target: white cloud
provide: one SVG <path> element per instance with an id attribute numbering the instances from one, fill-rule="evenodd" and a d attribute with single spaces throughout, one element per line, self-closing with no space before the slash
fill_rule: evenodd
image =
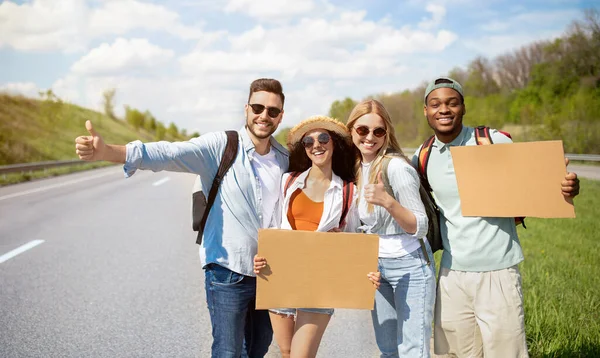
<path id="1" fill-rule="evenodd" d="M 403 83 L 412 84 L 423 80 L 414 76 L 410 66 L 412 53 L 437 54 L 456 41 L 457 35 L 447 30 L 428 31 L 407 26 L 398 29 L 388 17 L 378 21 L 367 19 L 367 11 L 345 11 L 338 9 L 333 15 L 305 16 L 293 22 L 268 26 L 258 25 L 238 34 L 229 34 L 224 31 L 207 32 L 198 42 L 195 48 L 177 58 L 171 58 L 166 50 L 145 42 L 133 46 L 133 42 L 122 39 L 97 47 L 72 66 L 72 74 L 57 82 L 62 86 L 60 93 L 76 92 L 71 88 L 77 88 L 85 105 L 100 109 L 102 91 L 115 87 L 120 108 L 124 103 L 143 110 L 148 109 L 160 120 L 166 123 L 173 121 L 180 127 L 201 132 L 239 127 L 243 122 L 243 106 L 247 98 L 247 88 L 251 81 L 260 77 L 271 77 L 281 79 L 287 95 L 284 126 L 292 125 L 311 115 L 326 114 L 332 101 L 347 96 L 359 99 L 371 94 L 405 88 Z M 179 73 L 170 75 L 158 68 L 151 76 L 138 76 L 126 69 L 158 65 L 162 68 L 178 64 Z"/>
<path id="2" fill-rule="evenodd" d="M 57 79 L 52 85 L 52 89 L 56 95 L 66 102 L 75 103 L 93 108 L 100 109 L 100 107 L 97 107 L 92 103 L 85 100 L 86 96 L 83 91 L 81 79 L 77 76 L 73 74 L 70 74 L 62 78 Z M 100 93 L 96 94 L 99 99 Z M 113 87 L 108 87 L 104 89 L 112 88 Z"/>
<path id="3" fill-rule="evenodd" d="M 179 60 L 183 72 L 190 76 L 212 73 L 279 73 L 280 78 L 291 79 L 351 79 L 400 74 L 405 70 L 398 55 L 421 52 L 426 53 L 435 53 L 443 50 L 458 38 L 454 33 L 444 30 L 435 33 L 418 30 L 413 30 L 408 27 L 396 29 L 386 20 L 378 22 L 367 20 L 365 11 L 349 12 L 341 12 L 334 18 L 303 18 L 296 24 L 267 29 L 260 25 L 238 35 L 230 35 L 228 39 L 231 46 L 231 50 L 211 51 L 204 48 L 190 52 Z"/>
<path id="4" fill-rule="evenodd" d="M 24 51 L 53 51 L 58 50 L 70 52 L 82 50 L 86 43 L 85 23 L 87 23 L 88 11 L 81 0 L 36 0 L 31 3 L 26 3 L 19 5 L 10 1 L 6 1 L 0 4 L 0 47 L 7 46 Z"/>
<path id="5" fill-rule="evenodd" d="M 34 0 L 18 5 L 12 0 L 0 4 L 0 46 L 13 47 L 16 58 L 26 51 L 80 51 L 83 55 L 73 62 L 71 55 L 62 57 L 72 62 L 60 64 L 71 71 L 54 81 L 52 91 L 65 100 L 102 111 L 102 91 L 116 87 L 116 113 L 122 116 L 125 103 L 141 110 L 149 110 L 164 123 L 174 122 L 181 128 L 202 133 L 229 128 L 239 128 L 243 122 L 243 106 L 247 99 L 249 82 L 260 77 L 274 77 L 282 81 L 286 95 L 286 105 L 283 126 L 291 126 L 310 115 L 326 113 L 334 100 L 349 96 L 357 100 L 378 93 L 388 93 L 415 87 L 433 76 L 465 63 L 476 54 L 489 56 L 556 33 L 553 21 L 559 21 L 559 13 L 535 16 L 520 9 L 497 13 L 486 3 L 471 2 L 478 14 L 457 11 L 447 0 L 409 0 L 393 5 L 411 11 L 428 12 L 425 18 L 406 16 L 406 22 L 391 8 L 385 13 L 362 9 L 354 1 L 335 7 L 326 0 L 270 1 L 229 0 L 221 3 L 204 0 L 178 0 L 160 5 L 154 0 Z M 16 82 L 0 87 L 17 89 L 38 96 L 34 82 Z M 46 73 L 43 84 L 59 76 Z M 462 27 L 449 27 L 462 20 L 469 32 Z M 184 24 L 189 18 L 195 20 L 194 27 Z M 174 39 L 194 39 L 194 42 L 168 41 Z M 11 70 L 21 68 L 8 61 Z M 489 32 L 479 31 L 485 23 Z M 459 34 L 463 46 L 457 49 Z M 566 12 L 564 18 L 574 16 L 572 12 Z"/>
<path id="6" fill-rule="evenodd" d="M 40 89 L 35 83 L 31 82 L 12 82 L 10 83 L 0 84 L 0 92 L 5 92 L 5 93 L 22 95 L 28 97 L 38 97 Z"/>
<path id="7" fill-rule="evenodd" d="M 130 71 L 136 71 L 148 69 L 162 65 L 174 56 L 174 52 L 169 49 L 164 49 L 158 46 L 152 44 L 146 39 L 133 39 L 129 40 L 121 38 L 117 38 L 112 45 L 104 43 L 98 47 L 93 49 L 79 60 L 72 67 L 73 73 L 92 75 L 104 75 Z"/>
<path id="8" fill-rule="evenodd" d="M 380 54 L 394 55 L 398 54 L 425 53 L 432 53 L 441 51 L 453 43 L 459 36 L 449 31 L 444 30 L 440 31 L 436 34 L 427 32 L 406 30 L 404 31 L 391 31 L 379 37 L 373 44 L 369 45 L 369 50 L 374 51 Z"/>
<path id="9" fill-rule="evenodd" d="M 93 36 L 99 36 L 109 34 L 123 35 L 134 29 L 142 29 L 158 31 L 164 31 L 185 39 L 194 39 L 202 37 L 202 29 L 185 26 L 180 23 L 179 14 L 159 5 L 132 0 L 107 1 L 102 7 L 93 11 L 90 18 L 90 31 Z"/>
<path id="10" fill-rule="evenodd" d="M 312 0 L 280 0 L 276 1 L 268 0 L 229 0 L 225 8 L 225 12 L 238 12 L 243 13 L 251 17 L 263 20 L 276 21 L 282 18 L 298 15 L 306 14 L 316 7 Z"/>
<path id="11" fill-rule="evenodd" d="M 133 0 L 105 1 L 97 8 L 92 8 L 83 0 L 35 0 L 32 2 L 19 5 L 11 1 L 6 1 L 0 4 L 0 47 L 7 46 L 24 51 L 62 51 L 67 52 L 84 51 L 93 39 L 108 35 L 123 35 L 133 30 L 140 29 L 159 32 L 165 32 L 182 39 L 201 39 L 205 35 L 199 27 L 184 26 L 181 22 L 178 14 L 162 6 Z"/>
<path id="12" fill-rule="evenodd" d="M 417 25 L 422 29 L 427 30 L 435 28 L 440 25 L 446 14 L 446 10 L 444 6 L 436 4 L 428 4 L 426 7 L 426 11 L 432 14 L 431 20 L 425 18 Z"/>
<path id="13" fill-rule="evenodd" d="M 224 73 L 241 73 L 250 72 L 283 71 L 290 66 L 293 66 L 294 59 L 288 56 L 274 52 L 242 52 L 236 53 L 220 51 L 211 52 L 197 51 L 181 58 L 180 62 L 184 73 L 191 75 L 211 72 Z"/>

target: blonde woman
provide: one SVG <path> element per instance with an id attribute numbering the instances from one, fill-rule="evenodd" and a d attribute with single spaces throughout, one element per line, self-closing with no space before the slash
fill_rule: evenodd
<path id="1" fill-rule="evenodd" d="M 352 195 L 351 202 L 345 215 L 343 190 L 346 185 L 354 186 L 354 165 L 356 153 L 350 140 L 350 136 L 344 124 L 334 119 L 323 116 L 314 116 L 295 126 L 290 132 L 288 138 L 288 145 L 290 152 L 290 162 L 289 173 L 284 174 L 282 180 L 282 190 L 283 204 L 281 229 L 319 231 L 354 231 L 358 225 L 358 217 L 355 204 L 357 195 Z M 333 309 L 305 308 L 294 309 L 282 308 L 269 311 L 275 338 L 278 344 L 283 357 L 315 357 L 322 337 L 333 313 Z M 259 274 L 267 263 L 267 258 L 255 256 L 254 265 L 255 273 Z M 368 273 L 368 277 L 377 288 L 378 282 L 378 273 Z"/>
<path id="2" fill-rule="evenodd" d="M 365 100 L 354 107 L 346 124 L 353 142 L 360 153 L 355 168 L 359 196 L 357 205 L 362 228 L 365 232 L 379 235 L 379 270 L 381 274 L 381 281 L 376 296 L 372 318 L 377 344 L 381 352 L 381 357 L 430 357 L 431 326 L 435 294 L 435 280 L 433 255 L 425 237 L 428 229 L 428 219 L 419 193 L 420 181 L 417 173 L 402 152 L 394 133 L 389 114 L 380 102 L 373 100 Z M 386 173 L 394 195 L 388 194 L 382 182 L 381 163 L 386 153 L 394 152 Z"/>

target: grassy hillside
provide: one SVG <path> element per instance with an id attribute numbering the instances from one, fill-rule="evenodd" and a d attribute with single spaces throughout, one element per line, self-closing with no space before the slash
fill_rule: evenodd
<path id="1" fill-rule="evenodd" d="M 126 143 L 134 139 L 153 140 L 153 136 L 142 130 L 136 131 L 124 121 L 111 119 L 98 112 L 60 101 L 45 101 L 0 93 L 0 165 L 56 160 L 76 159 L 74 140 L 76 136 L 87 134 L 84 124 L 87 119 L 91 120 L 97 130 L 108 143 Z"/>

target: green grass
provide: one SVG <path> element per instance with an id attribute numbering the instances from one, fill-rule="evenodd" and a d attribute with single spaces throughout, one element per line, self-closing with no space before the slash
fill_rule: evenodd
<path id="1" fill-rule="evenodd" d="M 64 102 L 46 101 L 0 93 L 0 165 L 59 160 L 77 159 L 74 140 L 77 136 L 88 134 L 85 128 L 85 121 L 91 119 L 95 128 L 108 143 L 124 144 L 136 139 L 147 141 L 153 140 L 153 135 L 143 130 L 137 131 L 125 122 L 121 120 L 114 120 L 101 113 Z M 71 166 L 33 172 L 0 175 L 0 186 L 43 177 L 53 176 L 96 167 L 107 164 L 96 164 Z"/>
<path id="2" fill-rule="evenodd" d="M 147 141 L 154 139 L 150 134 L 142 130 L 137 131 L 122 120 L 114 120 L 101 113 L 64 102 L 45 101 L 0 93 L 0 165 L 37 162 L 51 160 L 76 159 L 75 150 L 75 137 L 88 134 L 85 128 L 85 121 L 89 119 L 94 124 L 94 128 L 100 133 L 106 142 L 124 144 L 135 139 L 141 139 Z"/>
<path id="3" fill-rule="evenodd" d="M 527 222 L 528 229 L 518 229 L 526 260 L 521 266 L 525 299 L 525 313 L 527 334 L 530 353 L 535 357 L 600 357 L 600 267 L 598 260 L 600 253 L 600 182 L 581 179 L 581 195 L 575 199 L 576 219 L 542 219 L 530 218 Z"/>
<path id="4" fill-rule="evenodd" d="M 581 193 L 575 200 L 576 219 L 546 219 L 526 218 L 527 229 L 519 227 L 518 231 L 526 259 L 520 266 L 523 284 L 526 331 L 530 357 L 556 358 L 561 357 L 600 357 L 600 181 L 581 179 Z M 441 251 L 435 255 L 438 266 L 441 258 Z"/>

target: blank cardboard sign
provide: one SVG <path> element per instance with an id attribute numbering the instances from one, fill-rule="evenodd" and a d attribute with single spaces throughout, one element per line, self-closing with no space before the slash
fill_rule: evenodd
<path id="1" fill-rule="evenodd" d="M 338 308 L 373 309 L 374 305 L 375 288 L 367 277 L 368 272 L 376 272 L 378 265 L 378 252 L 379 240 L 377 235 L 346 233 L 329 233 L 295 230 L 259 229 L 258 256 L 265 257 L 268 264 L 257 277 L 256 309 L 279 308 Z"/>
<path id="2" fill-rule="evenodd" d="M 562 141 L 533 142 L 451 147 L 452 158 L 455 169 L 463 216 L 506 217 L 575 218 L 575 213 L 572 199 L 563 197 L 561 190 L 561 184 L 566 174 L 563 146 Z"/>

